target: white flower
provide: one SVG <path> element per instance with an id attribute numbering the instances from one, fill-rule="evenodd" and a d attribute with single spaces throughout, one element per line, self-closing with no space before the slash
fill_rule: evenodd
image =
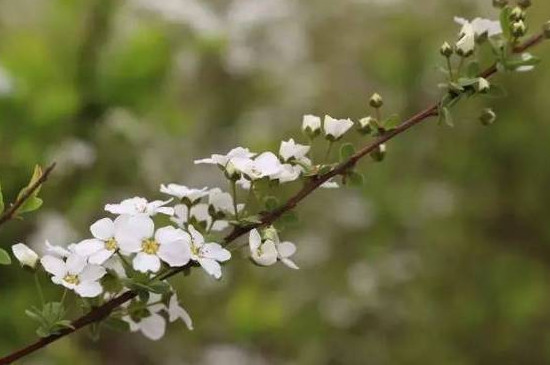
<path id="1" fill-rule="evenodd" d="M 245 178 L 243 177 L 240 178 L 240 179 L 236 181 L 237 186 L 238 186 L 244 190 L 250 190 L 251 186 L 251 182 Z"/>
<path id="2" fill-rule="evenodd" d="M 73 253 L 64 260 L 58 257 L 48 255 L 43 257 L 40 261 L 45 270 L 52 275 L 52 280 L 55 284 L 62 285 L 69 289 L 73 290 L 82 297 L 97 297 L 103 290 L 99 281 L 107 272 L 102 266 L 87 264 L 85 258 L 75 253 Z"/>
<path id="3" fill-rule="evenodd" d="M 282 141 L 279 151 L 279 154 L 282 158 L 284 162 L 289 161 L 287 160 L 293 159 L 300 160 L 304 158 L 309 151 L 311 147 L 309 146 L 298 144 L 291 138 L 290 140 L 286 141 Z"/>
<path id="4" fill-rule="evenodd" d="M 297 180 L 300 176 L 303 169 L 302 167 L 298 165 L 285 164 L 281 166 L 281 168 L 280 172 L 275 175 L 273 175 L 273 178 L 278 180 L 281 183 L 291 182 Z"/>
<path id="5" fill-rule="evenodd" d="M 174 292 L 170 298 L 167 310 L 170 322 L 174 322 L 180 319 L 184 322 L 189 330 L 193 330 L 193 323 L 191 318 L 188 313 L 180 304 L 176 293 Z"/>
<path id="6" fill-rule="evenodd" d="M 39 259 L 39 257 L 35 251 L 31 249 L 26 245 L 22 243 L 19 243 L 12 246 L 12 251 L 17 260 L 19 261 L 22 266 L 28 266 L 34 269 Z"/>
<path id="7" fill-rule="evenodd" d="M 270 240 L 266 240 L 262 242 L 261 235 L 257 229 L 250 230 L 249 241 L 249 245 L 251 254 L 251 258 L 258 264 L 264 266 L 269 266 L 274 264 L 277 260 L 278 254 L 274 242 Z"/>
<path id="8" fill-rule="evenodd" d="M 278 259 L 284 264 L 288 267 L 294 269 L 300 269 L 290 258 L 296 252 L 296 248 L 295 244 L 287 241 L 278 243 L 278 240 L 276 243 L 276 247 L 278 254 Z"/>
<path id="9" fill-rule="evenodd" d="M 500 22 L 482 18 L 477 17 L 470 22 L 463 18 L 459 17 L 455 17 L 454 20 L 457 23 L 463 26 L 468 23 L 471 24 L 472 28 L 476 35 L 480 36 L 485 33 L 490 37 L 497 35 L 502 34 L 502 30 Z"/>
<path id="10" fill-rule="evenodd" d="M 155 341 L 160 339 L 164 336 L 166 328 L 166 321 L 163 316 L 158 313 L 166 309 L 165 305 L 159 302 L 162 296 L 159 294 L 151 293 L 148 302 L 147 311 L 149 312 L 149 316 L 140 319 L 139 322 L 135 322 L 129 315 L 121 318 L 129 324 L 131 333 L 140 331 L 145 337 Z"/>
<path id="11" fill-rule="evenodd" d="M 224 167 L 234 158 L 252 158 L 255 154 L 251 152 L 248 148 L 237 147 L 228 152 L 226 155 L 214 154 L 209 158 L 194 161 L 195 164 L 214 164 L 219 166 Z"/>
<path id="12" fill-rule="evenodd" d="M 480 77 L 479 79 L 478 77 L 478 90 L 481 92 L 488 92 L 491 86 L 488 80 L 484 78 Z"/>
<path id="13" fill-rule="evenodd" d="M 124 239 L 126 234 L 125 223 L 131 217 L 129 216 L 123 215 L 116 218 L 114 222 L 108 218 L 104 218 L 97 221 L 91 225 L 90 230 L 94 238 L 84 240 L 74 246 L 74 251 L 80 255 L 87 258 L 90 263 L 100 265 L 110 258 L 117 250 L 119 246 L 118 242 Z"/>
<path id="14" fill-rule="evenodd" d="M 464 56 L 465 57 L 473 53 L 475 46 L 475 31 L 470 23 L 466 22 L 463 26 L 459 34 L 459 39 L 456 44 L 457 52 L 460 56 Z"/>
<path id="15" fill-rule="evenodd" d="M 133 260 L 133 266 L 135 270 L 142 272 L 158 272 L 161 266 L 161 260 L 173 267 L 181 267 L 188 263 L 190 256 L 189 242 L 190 238 L 188 234 L 180 229 L 177 229 L 171 226 L 163 227 L 154 232 L 154 223 L 152 219 L 146 216 L 135 216 L 125 220 L 122 229 L 121 239 L 118 243 L 122 252 L 127 253 L 137 253 Z"/>
<path id="16" fill-rule="evenodd" d="M 536 67 L 533 65 L 524 65 L 526 66 L 521 66 L 516 68 L 515 71 L 520 72 L 527 72 L 531 71 Z M 532 54 L 526 52 L 521 55 L 522 60 L 524 61 L 528 61 L 534 58 Z"/>
<path id="17" fill-rule="evenodd" d="M 306 133 L 313 135 L 314 135 L 320 132 L 321 126 L 321 118 L 317 116 L 311 115 L 304 115 L 302 125 L 302 130 Z"/>
<path id="18" fill-rule="evenodd" d="M 336 182 L 332 180 L 334 179 L 330 179 L 321 185 L 320 186 L 321 188 L 330 189 L 334 189 L 339 188 L 339 184 Z"/>
<path id="19" fill-rule="evenodd" d="M 189 205 L 195 204 L 203 197 L 208 196 L 208 188 L 206 187 L 199 189 L 189 188 L 185 186 L 176 184 L 168 184 L 167 186 L 163 184 L 160 189 L 160 192 L 170 195 L 179 199 Z"/>
<path id="20" fill-rule="evenodd" d="M 227 214 L 231 214 L 234 213 L 233 199 L 230 193 L 224 192 L 218 188 L 212 188 L 208 193 L 208 205 L 213 208 L 215 212 L 219 212 Z"/>
<path id="21" fill-rule="evenodd" d="M 209 213 L 209 208 L 208 204 L 198 204 L 191 207 L 190 213 L 188 213 L 189 209 L 186 205 L 180 204 L 174 207 L 175 213 L 171 220 L 171 221 L 175 223 L 181 228 L 186 228 L 189 223 L 188 218 L 194 218 L 195 222 L 202 225 L 204 229 L 210 229 L 213 231 L 222 231 L 228 227 L 229 223 L 225 220 L 218 219 L 213 222 L 213 219 Z M 243 205 L 238 205 L 242 209 Z"/>
<path id="22" fill-rule="evenodd" d="M 160 200 L 149 202 L 144 198 L 138 197 L 127 199 L 118 204 L 107 204 L 104 209 L 111 213 L 119 215 L 144 215 L 153 216 L 159 213 L 169 215 L 173 215 L 173 208 L 163 206 L 171 202 L 171 200 L 161 201 Z"/>
<path id="23" fill-rule="evenodd" d="M 324 121 L 324 129 L 326 138 L 334 141 L 339 139 L 353 126 L 353 122 L 349 119 L 342 119 L 338 120 L 326 115 Z"/>
<path id="24" fill-rule="evenodd" d="M 217 279 L 221 278 L 222 274 L 219 262 L 223 262 L 228 261 L 231 257 L 231 253 L 220 245 L 216 243 L 205 243 L 204 237 L 193 226 L 189 226 L 189 232 L 191 235 L 191 259 L 198 262 L 202 266 L 205 271 Z"/>
<path id="25" fill-rule="evenodd" d="M 251 180 L 255 180 L 267 177 L 274 177 L 281 171 L 282 165 L 276 155 L 271 152 L 264 152 L 254 159 L 244 158 L 236 158 L 232 159 L 231 164 L 237 171 L 245 175 Z"/>

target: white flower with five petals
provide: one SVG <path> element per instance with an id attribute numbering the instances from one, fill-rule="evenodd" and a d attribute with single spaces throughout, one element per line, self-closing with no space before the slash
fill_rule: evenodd
<path id="1" fill-rule="evenodd" d="M 161 267 L 161 260 L 172 267 L 181 267 L 188 263 L 190 256 L 190 251 L 189 244 L 190 238 L 188 234 L 182 230 L 169 226 L 161 228 L 155 232 L 153 219 L 145 216 L 134 216 L 125 220 L 122 232 L 125 232 L 118 242 L 120 248 L 123 253 L 137 253 L 132 262 L 134 269 L 141 272 L 158 272 Z"/>
<path id="2" fill-rule="evenodd" d="M 67 288 L 73 290 L 81 297 L 97 297 L 103 290 L 99 280 L 106 274 L 106 270 L 102 266 L 96 265 L 88 264 L 85 258 L 73 252 L 64 260 L 58 257 L 49 255 L 44 256 L 40 261 L 45 270 L 52 275 L 52 280 L 55 284 L 62 285 Z"/>
<path id="3" fill-rule="evenodd" d="M 206 243 L 202 234 L 196 230 L 193 226 L 189 226 L 189 232 L 191 235 L 191 259 L 199 263 L 207 273 L 217 279 L 221 278 L 222 275 L 220 262 L 228 261 L 231 257 L 231 253 L 227 250 L 217 243 Z"/>

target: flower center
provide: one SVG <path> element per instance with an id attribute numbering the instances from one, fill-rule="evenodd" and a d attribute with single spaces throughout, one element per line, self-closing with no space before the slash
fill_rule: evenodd
<path id="1" fill-rule="evenodd" d="M 111 251 L 115 251 L 118 247 L 117 242 L 114 238 L 110 238 L 109 240 L 105 241 L 105 249 Z"/>
<path id="2" fill-rule="evenodd" d="M 159 248 L 159 243 L 154 240 L 149 238 L 142 241 L 142 250 L 144 253 L 152 255 L 157 253 Z"/>
<path id="3" fill-rule="evenodd" d="M 77 285 L 81 282 L 80 281 L 77 275 L 69 274 L 67 274 L 64 278 L 63 280 L 68 283 L 71 284 Z"/>

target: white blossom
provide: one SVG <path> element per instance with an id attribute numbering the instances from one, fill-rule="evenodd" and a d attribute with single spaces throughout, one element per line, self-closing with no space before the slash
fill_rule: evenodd
<path id="1" fill-rule="evenodd" d="M 180 319 L 183 321 L 189 330 L 193 330 L 193 323 L 191 318 L 187 311 L 180 305 L 178 298 L 176 293 L 174 292 L 170 298 L 167 310 L 170 322 L 174 322 Z"/>
<path id="2" fill-rule="evenodd" d="M 477 36 L 479 36 L 486 33 L 489 37 L 502 34 L 502 28 L 500 22 L 482 18 L 477 17 L 471 21 L 460 17 L 455 17 L 454 21 L 460 25 L 464 26 L 466 24 L 470 24 L 473 30 Z"/>
<path id="3" fill-rule="evenodd" d="M 320 132 L 321 126 L 321 118 L 317 116 L 311 115 L 304 115 L 302 125 L 302 130 L 307 133 L 311 133 L 314 134 Z"/>
<path id="4" fill-rule="evenodd" d="M 516 68 L 515 71 L 520 72 L 527 72 L 531 71 L 536 67 L 533 65 L 525 65 Z M 526 52 L 524 53 L 522 53 L 521 57 L 523 61 L 528 61 L 534 58 L 535 57 L 531 54 Z"/>
<path id="5" fill-rule="evenodd" d="M 165 305 L 160 302 L 162 296 L 159 294 L 151 293 L 148 302 L 147 311 L 149 312 L 149 316 L 142 318 L 137 322 L 128 315 L 121 318 L 129 324 L 131 332 L 140 332 L 149 339 L 154 341 L 159 340 L 164 336 L 166 329 L 166 321 L 163 316 L 158 313 L 166 309 Z"/>
<path id="6" fill-rule="evenodd" d="M 251 180 L 257 180 L 266 177 L 274 177 L 281 172 L 282 165 L 276 155 L 271 152 L 263 152 L 254 159 L 246 158 L 236 158 L 232 159 L 231 164 L 236 170 Z"/>
<path id="7" fill-rule="evenodd" d="M 217 279 L 221 278 L 222 275 L 220 262 L 228 261 L 231 257 L 231 253 L 227 250 L 217 243 L 206 243 L 202 234 L 196 230 L 193 226 L 189 226 L 189 232 L 191 235 L 191 259 L 199 263 L 205 271 Z"/>
<path id="8" fill-rule="evenodd" d="M 100 265 L 110 258 L 118 249 L 118 242 L 124 239 L 126 235 L 125 222 L 131 217 L 129 216 L 123 215 L 118 217 L 114 221 L 108 218 L 104 218 L 97 221 L 91 225 L 90 230 L 94 238 L 84 240 L 74 246 L 74 251 L 80 255 L 87 258 L 90 263 Z"/>
<path id="9" fill-rule="evenodd" d="M 274 264 L 277 260 L 278 254 L 276 249 L 275 244 L 272 240 L 268 240 L 262 241 L 261 235 L 257 229 L 250 230 L 249 239 L 249 246 L 251 254 L 253 261 L 260 265 L 265 266 L 269 266 Z"/>
<path id="10" fill-rule="evenodd" d="M 470 23 L 466 22 L 463 25 L 461 30 L 459 34 L 459 39 L 456 44 L 457 51 L 459 55 L 464 56 L 470 55 L 474 51 L 475 47 L 475 31 Z"/>
<path id="11" fill-rule="evenodd" d="M 349 119 L 336 119 L 326 115 L 324 121 L 324 131 L 327 138 L 333 140 L 338 140 L 353 126 L 353 122 Z"/>
<path id="12" fill-rule="evenodd" d="M 189 242 L 190 238 L 188 234 L 182 230 L 169 226 L 161 228 L 155 232 L 153 220 L 146 216 L 135 216 L 125 220 L 122 229 L 121 239 L 118 243 L 120 248 L 123 253 L 137 253 L 133 260 L 133 266 L 135 270 L 142 272 L 158 272 L 161 267 L 161 260 L 173 267 L 181 267 L 188 263 L 190 256 Z"/>
<path id="13" fill-rule="evenodd" d="M 287 141 L 282 141 L 279 151 L 279 154 L 282 158 L 284 162 L 285 162 L 291 159 L 302 160 L 306 155 L 309 151 L 311 147 L 306 145 L 296 144 L 292 138 Z"/>
<path id="14" fill-rule="evenodd" d="M 46 250 L 45 250 L 48 255 L 50 255 L 58 257 L 63 258 L 67 257 L 72 254 L 75 244 L 70 244 L 67 248 L 60 246 L 56 245 L 52 245 L 47 239 L 45 242 Z"/>
<path id="15" fill-rule="evenodd" d="M 160 213 L 168 215 L 173 215 L 173 208 L 164 206 L 172 201 L 171 200 L 163 201 L 158 200 L 149 202 L 144 198 L 140 197 L 135 197 L 133 198 L 127 199 L 118 204 L 108 204 L 105 206 L 105 210 L 111 213 L 119 215 L 133 215 L 131 216 L 140 215 L 153 216 Z"/>
<path id="16" fill-rule="evenodd" d="M 256 155 L 247 148 L 237 147 L 230 151 L 225 155 L 218 154 L 214 154 L 209 158 L 197 160 L 193 163 L 198 164 L 211 164 L 218 165 L 225 168 L 230 161 L 234 158 L 251 158 Z"/>
<path id="17" fill-rule="evenodd" d="M 202 223 L 205 229 L 210 229 L 213 231 L 222 231 L 228 227 L 229 223 L 225 220 L 218 219 L 213 222 L 213 218 L 209 213 L 209 205 L 201 203 L 193 206 L 189 213 L 189 208 L 183 204 L 179 204 L 174 207 L 175 213 L 171 220 L 181 228 L 186 228 L 189 223 L 187 219 L 192 218 L 198 223 Z M 242 208 L 243 204 L 238 206 Z"/>
<path id="18" fill-rule="evenodd" d="M 230 214 L 234 213 L 234 209 L 233 198 L 230 193 L 224 192 L 218 188 L 212 188 L 208 193 L 208 205 L 213 208 L 217 212 L 221 212 L 226 214 Z"/>
<path id="19" fill-rule="evenodd" d="M 12 251 L 17 260 L 19 261 L 22 266 L 26 266 L 30 267 L 34 269 L 39 259 L 39 257 L 37 253 L 26 245 L 22 243 L 19 243 L 12 246 Z"/>
<path id="20" fill-rule="evenodd" d="M 209 188 L 205 187 L 201 189 L 189 188 L 185 186 L 176 184 L 170 184 L 166 185 L 162 184 L 160 190 L 160 192 L 170 195 L 177 198 L 181 201 L 191 205 L 195 204 L 202 198 L 208 195 L 208 189 Z"/>
<path id="21" fill-rule="evenodd" d="M 62 285 L 67 288 L 73 290 L 82 297 L 97 297 L 103 290 L 99 281 L 105 274 L 106 270 L 99 265 L 87 264 L 86 260 L 87 259 L 75 253 L 71 253 L 65 260 L 61 258 L 49 255 L 44 256 L 40 261 L 45 270 L 52 275 L 52 280 L 55 284 Z"/>

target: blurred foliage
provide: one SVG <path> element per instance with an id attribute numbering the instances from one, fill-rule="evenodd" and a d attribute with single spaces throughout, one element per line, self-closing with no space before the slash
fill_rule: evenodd
<path id="1" fill-rule="evenodd" d="M 94 343 L 84 333 L 64 339 L 21 363 L 30 364 L 443 364 L 546 364 L 550 362 L 550 225 L 548 152 L 550 79 L 550 47 L 543 45 L 536 52 L 544 62 L 531 74 L 499 76 L 509 95 L 487 105 L 463 103 L 454 114 L 456 128 L 439 127 L 434 120 L 418 127 L 390 144 L 384 164 L 361 163 L 366 183 L 361 190 L 322 191 L 299 208 L 301 223 L 283 235 L 298 244 L 299 273 L 280 266 L 264 270 L 249 264 L 244 255 L 236 254 L 222 282 L 215 282 L 199 271 L 176 279 L 183 303 L 194 319 L 196 331 L 186 332 L 183 325 L 171 326 L 165 340 L 151 343 L 137 335 L 109 332 Z M 88 224 L 103 215 L 102 205 L 131 195 L 154 196 L 161 182 L 214 186 L 220 182 L 217 170 L 192 166 L 192 160 L 241 144 L 255 149 L 277 148 L 280 140 L 297 132 L 303 113 L 326 114 L 357 119 L 366 116 L 368 96 L 376 90 L 383 95 L 388 109 L 405 116 L 421 109 L 437 97 L 439 45 L 457 35 L 453 15 L 497 17 L 489 1 L 273 0 L 156 0 L 23 0 L 0 2 L 0 165 L 4 198 L 11 202 L 34 164 L 58 160 L 58 170 L 41 192 L 45 204 L 40 214 L 2 227 L 2 248 L 22 240 L 41 245 L 46 235 L 57 245 L 86 237 Z M 34 339 L 33 323 L 25 317 L 24 310 L 37 302 L 31 279 L 25 272 L 0 266 L 0 353 L 5 353 Z M 550 17 L 550 3 L 536 0 L 529 21 L 533 30 Z M 493 106 L 499 117 L 495 125 L 486 129 L 476 119 L 484 106 Z M 62 295 L 57 287 L 46 293 L 52 300 Z"/>

